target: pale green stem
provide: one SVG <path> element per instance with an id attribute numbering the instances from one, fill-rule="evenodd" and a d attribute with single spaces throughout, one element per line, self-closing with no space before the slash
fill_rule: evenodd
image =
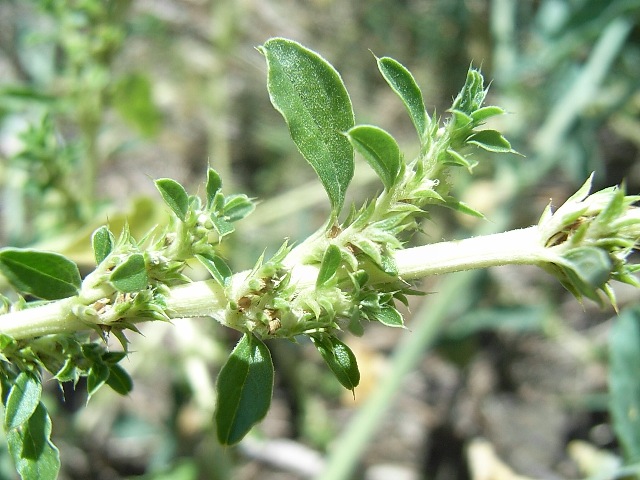
<path id="1" fill-rule="evenodd" d="M 541 264 L 555 259 L 554 251 L 541 246 L 537 226 L 498 234 L 480 236 L 458 241 L 437 243 L 408 249 L 397 252 L 395 258 L 401 279 L 411 280 L 439 274 L 506 264 Z M 48 334 L 89 329 L 88 323 L 78 320 L 72 313 L 74 308 L 87 306 L 110 294 L 112 289 L 93 286 L 95 279 L 88 278 L 79 296 L 57 301 L 15 312 L 0 315 L 0 333 L 8 334 L 18 340 Z M 241 290 L 249 272 L 235 274 L 228 289 L 224 289 L 213 280 L 194 282 L 172 288 L 166 298 L 166 313 L 171 318 L 202 317 L 212 317 L 224 324 L 229 300 L 237 299 L 244 294 Z M 318 267 L 306 265 L 295 265 L 291 273 L 291 279 L 300 289 L 314 287 L 318 271 Z M 376 277 L 372 276 L 372 281 L 382 283 L 394 280 L 383 275 Z"/>

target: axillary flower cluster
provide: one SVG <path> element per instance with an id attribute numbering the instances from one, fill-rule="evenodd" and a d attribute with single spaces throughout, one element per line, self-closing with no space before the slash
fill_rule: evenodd
<path id="1" fill-rule="evenodd" d="M 124 395 L 132 388 L 131 380 L 118 362 L 128 354 L 126 331 L 137 331 L 137 323 L 191 317 L 209 317 L 243 334 L 219 375 L 215 422 L 220 442 L 235 444 L 267 413 L 273 389 L 273 367 L 265 339 L 308 337 L 341 384 L 352 391 L 360 382 L 356 358 L 339 336 L 344 329 L 360 336 L 367 321 L 376 321 L 394 328 L 405 326 L 397 305 L 417 293 L 412 281 L 431 275 L 503 264 L 534 264 L 554 274 L 576 297 L 615 303 L 611 280 L 639 285 L 634 273 L 640 268 L 627 262 L 640 237 L 640 212 L 634 205 L 640 197 L 626 195 L 623 188 L 609 188 L 589 195 L 591 180 L 555 211 L 549 206 L 536 226 L 502 233 L 406 248 L 408 240 L 420 227 L 429 207 L 436 204 L 479 217 L 483 216 L 449 194 L 454 170 L 473 170 L 472 150 L 513 154 L 510 143 L 497 131 L 482 128 L 488 118 L 505 113 L 500 107 L 483 105 L 487 92 L 480 71 L 471 69 L 445 120 L 428 114 L 414 77 L 403 65 L 388 57 L 375 59 L 381 74 L 406 107 L 420 141 L 420 153 L 412 162 L 405 162 L 395 138 L 376 125 L 355 125 L 351 102 L 340 77 L 325 59 L 295 42 L 277 37 L 259 48 L 268 63 L 270 100 L 286 121 L 301 154 L 317 172 L 331 202 L 331 215 L 318 231 L 296 246 L 285 243 L 271 258 L 260 258 L 253 269 L 234 274 L 220 252 L 220 243 L 235 230 L 234 224 L 252 212 L 256 204 L 245 195 L 223 195 L 220 176 L 209 168 L 203 198 L 190 194 L 176 181 L 162 178 L 155 183 L 171 215 L 170 222 L 135 240 L 126 228 L 117 238 L 106 226 L 99 229 L 91 237 L 97 268 L 82 280 L 74 263 L 56 253 L 10 248 L 0 249 L 0 270 L 19 292 L 42 300 L 34 303 L 2 297 L 0 312 L 0 374 L 4 391 L 5 423 L 13 459 L 25 479 L 44 464 L 57 473 L 59 466 L 57 451 L 50 440 L 50 420 L 40 399 L 42 371 L 47 370 L 61 382 L 87 377 L 89 396 L 105 383 Z M 340 221 L 345 191 L 353 175 L 353 157 L 358 151 L 380 178 L 384 189 L 378 196 L 358 209 L 354 208 Z M 212 275 L 210 280 L 193 281 L 186 275 L 188 262 L 196 260 Z M 31 441 L 37 431 L 41 454 L 27 458 L 23 444 Z M 122 352 L 108 351 L 102 339 L 108 334 L 120 339 Z M 26 390 L 36 393 L 24 400 Z"/>

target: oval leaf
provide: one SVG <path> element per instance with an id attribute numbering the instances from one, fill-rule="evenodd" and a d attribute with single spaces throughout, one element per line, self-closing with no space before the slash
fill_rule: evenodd
<path id="1" fill-rule="evenodd" d="M 8 430 L 19 427 L 29 419 L 33 414 L 40 401 L 42 390 L 41 382 L 31 374 L 27 372 L 21 372 L 10 390 L 7 399 L 5 409 L 5 429 Z"/>
<path id="2" fill-rule="evenodd" d="M 27 293 L 46 300 L 54 300 L 69 297 L 77 294 L 81 284 L 81 278 L 77 265 L 62 255 L 51 252 L 46 252 L 28 249 L 6 248 L 0 251 L 0 270 L 7 278 L 15 288 L 22 292 Z"/>
<path id="3" fill-rule="evenodd" d="M 496 106 L 487 106 L 478 109 L 471 114 L 472 120 L 473 118 L 474 123 L 479 124 L 483 122 L 487 119 L 491 117 L 505 114 L 505 110 L 500 107 Z"/>
<path id="4" fill-rule="evenodd" d="M 115 243 L 115 239 L 113 235 L 106 226 L 102 226 L 93 233 L 91 240 L 95 258 L 97 264 L 100 264 L 111 252 Z"/>
<path id="5" fill-rule="evenodd" d="M 8 449 L 16 467 L 17 471 L 22 479 L 57 480 L 60 466 L 59 452 L 50 439 L 52 425 L 47 411 L 43 404 L 39 402 L 29 420 L 20 428 L 9 430 L 6 435 Z"/>
<path id="6" fill-rule="evenodd" d="M 181 184 L 170 178 L 163 178 L 155 181 L 155 184 L 165 202 L 181 221 L 185 221 L 189 206 L 189 200 L 187 192 Z"/>
<path id="7" fill-rule="evenodd" d="M 219 373 L 217 383 L 217 402 L 215 416 L 218 440 L 225 445 L 232 445 L 239 442 L 249 431 L 253 426 L 264 418 L 270 405 L 273 387 L 274 371 L 270 353 L 266 345 L 252 334 L 245 334 L 233 350 L 229 358 Z"/>
<path id="8" fill-rule="evenodd" d="M 110 279 L 113 286 L 119 291 L 125 293 L 131 293 L 143 290 L 148 286 L 148 277 L 144 257 L 141 253 L 136 253 L 129 256 L 126 261 L 116 267 L 111 274 Z"/>
<path id="9" fill-rule="evenodd" d="M 487 151 L 501 153 L 508 153 L 513 152 L 510 142 L 503 137 L 501 133 L 495 130 L 482 130 L 472 135 L 467 139 L 467 143 L 474 144 Z"/>
<path id="10" fill-rule="evenodd" d="M 387 190 L 393 187 L 401 170 L 401 158 L 399 146 L 394 138 L 388 133 L 379 127 L 367 125 L 359 125 L 349 130 L 347 133 L 348 138 L 353 146 L 366 160 L 380 178 Z"/>
<path id="11" fill-rule="evenodd" d="M 311 337 L 312 340 L 320 354 L 336 377 L 341 384 L 346 388 L 353 391 L 360 381 L 360 375 L 355 356 L 348 346 L 335 337 L 327 335 L 316 335 Z"/>
<path id="12" fill-rule="evenodd" d="M 383 306 L 380 311 L 375 314 L 375 318 L 381 323 L 387 326 L 394 327 L 404 327 L 404 323 L 402 315 L 398 311 L 398 310 L 391 306 Z"/>
<path id="13" fill-rule="evenodd" d="M 341 263 L 341 255 L 340 248 L 332 243 L 324 253 L 316 282 L 316 288 L 325 285 L 335 274 Z"/>
<path id="14" fill-rule="evenodd" d="M 131 378 L 127 372 L 120 365 L 114 364 L 109 367 L 109 374 L 108 378 L 106 382 L 112 389 L 121 395 L 127 395 L 131 391 L 133 387 L 133 383 Z"/>
<path id="15" fill-rule="evenodd" d="M 255 210 L 255 205 L 244 193 L 227 197 L 224 204 L 223 211 L 227 221 L 234 222 L 243 219 Z"/>
<path id="16" fill-rule="evenodd" d="M 87 401 L 106 383 L 110 375 L 110 369 L 108 365 L 100 361 L 96 361 L 89 370 L 87 377 Z"/>
<path id="17" fill-rule="evenodd" d="M 222 182 L 220 177 L 218 173 L 213 169 L 209 167 L 207 175 L 206 191 L 207 199 L 207 206 L 210 207 L 212 206 L 216 195 L 220 190 L 222 186 Z"/>
<path id="18" fill-rule="evenodd" d="M 339 213 L 343 205 L 346 191 L 354 172 L 354 156 L 352 147 L 342 133 L 354 126 L 354 116 L 350 98 L 338 73 L 329 63 L 316 53 L 291 40 L 275 38 L 266 42 L 260 49 L 266 58 L 268 69 L 268 88 L 272 104 L 283 116 L 289 128 L 291 136 L 301 153 L 317 173 L 329 197 L 334 215 Z"/>
<path id="19" fill-rule="evenodd" d="M 210 272 L 213 277 L 219 284 L 219 285 L 224 287 L 229 285 L 232 277 L 232 272 L 230 268 L 223 259 L 216 255 L 204 254 L 196 254 L 195 256 L 206 269 Z"/>
<path id="20" fill-rule="evenodd" d="M 424 138 L 429 120 L 424 104 L 422 93 L 413 76 L 406 67 L 390 57 L 383 57 L 377 59 L 378 68 L 389 85 L 400 98 L 406 107 L 421 140 Z"/>

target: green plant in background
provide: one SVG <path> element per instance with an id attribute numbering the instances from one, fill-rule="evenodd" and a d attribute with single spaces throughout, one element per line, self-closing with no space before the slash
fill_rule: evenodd
<path id="1" fill-rule="evenodd" d="M 131 29 L 125 18 L 131 4 L 129 0 L 76 2 L 75 0 L 25 2 L 24 8 L 41 17 L 44 28 L 36 33 L 25 33 L 16 25 L 15 41 L 18 54 L 12 55 L 15 69 L 21 73 L 21 84 L 0 88 L 0 98 L 8 114 L 16 110 L 30 126 L 20 136 L 22 147 L 9 156 L 3 178 L 4 198 L 13 214 L 3 219 L 6 232 L 13 236 L 6 241 L 23 244 L 42 241 L 53 233 L 66 233 L 93 220 L 100 204 L 96 190 L 99 170 L 107 158 L 123 145 L 107 147 L 103 139 L 111 110 L 117 112 L 122 120 L 144 137 L 153 137 L 160 127 L 161 117 L 151 98 L 151 86 L 148 78 L 141 72 L 116 73 L 115 65 Z"/>
<path id="2" fill-rule="evenodd" d="M 397 142 L 387 131 L 372 125 L 356 125 L 350 98 L 338 73 L 325 59 L 294 41 L 274 37 L 259 48 L 268 64 L 268 89 L 273 106 L 283 115 L 296 146 L 318 175 L 332 205 L 328 220 L 317 232 L 295 246 L 285 242 L 272 257 L 261 257 L 251 270 L 233 273 L 219 247 L 235 229 L 234 225 L 255 210 L 254 202 L 244 194 L 224 195 L 220 176 L 209 168 L 203 198 L 188 194 L 183 186 L 169 178 L 154 182 L 171 215 L 168 225 L 159 225 L 142 238 L 133 238 L 127 228 L 117 239 L 107 226 L 97 229 L 91 238 L 97 268 L 82 280 L 76 264 L 58 253 L 8 247 L 0 250 L 0 270 L 18 292 L 38 301 L 3 299 L 0 318 L 1 368 L 7 442 L 18 471 L 23 478 L 55 478 L 59 468 L 58 451 L 51 441 L 51 420 L 41 399 L 43 372 L 48 371 L 58 382 L 76 382 L 86 376 L 89 397 L 106 384 L 122 395 L 131 391 L 132 381 L 119 363 L 127 354 L 127 332 L 136 332 L 138 323 L 192 317 L 208 317 L 240 333 L 240 339 L 218 376 L 215 421 L 219 442 L 235 445 L 265 416 L 271 401 L 274 373 L 268 341 L 275 338 L 296 341 L 309 338 L 339 382 L 350 391 L 358 385 L 360 376 L 355 355 L 341 338 L 342 330 L 361 335 L 366 322 L 379 322 L 392 328 L 405 326 L 396 304 L 406 304 L 408 295 L 419 294 L 409 282 L 432 275 L 504 264 L 535 264 L 554 274 L 575 297 L 616 304 L 611 280 L 637 285 L 636 266 L 626 260 L 640 239 L 640 215 L 633 205 L 640 197 L 627 195 L 622 186 L 591 193 L 591 179 L 559 209 L 547 208 L 536 226 L 502 233 L 412 247 L 408 243 L 433 205 L 477 216 L 483 216 L 450 194 L 455 177 L 474 168 L 478 151 L 514 153 L 508 141 L 498 131 L 483 127 L 486 121 L 505 112 L 499 107 L 484 104 L 487 91 L 479 70 L 470 68 L 464 85 L 445 118 L 427 114 L 420 89 L 406 67 L 388 57 L 376 58 L 379 72 L 405 105 L 418 136 L 421 151 L 413 161 L 405 162 Z M 383 188 L 378 196 L 343 214 L 346 191 L 354 174 L 354 152 L 360 153 L 381 180 Z M 187 276 L 188 262 L 196 260 L 211 274 L 211 280 L 193 281 Z M 109 350 L 105 341 L 111 334 L 121 342 L 122 351 Z"/>

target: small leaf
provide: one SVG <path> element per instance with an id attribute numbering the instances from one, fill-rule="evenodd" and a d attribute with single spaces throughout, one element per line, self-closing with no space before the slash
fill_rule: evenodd
<path id="1" fill-rule="evenodd" d="M 444 204 L 446 207 L 464 214 L 466 214 L 477 218 L 484 219 L 485 217 L 482 213 L 474 209 L 470 206 L 464 202 L 460 201 L 454 197 L 448 196 L 444 198 L 445 203 Z"/>
<path id="2" fill-rule="evenodd" d="M 235 228 L 232 223 L 228 221 L 223 218 L 219 217 L 212 213 L 210 217 L 214 227 L 220 237 L 223 237 L 233 232 Z"/>
<path id="3" fill-rule="evenodd" d="M 181 184 L 170 178 L 163 178 L 155 181 L 155 184 L 165 202 L 181 221 L 185 221 L 189 206 L 189 198 L 187 192 Z"/>
<path id="4" fill-rule="evenodd" d="M 454 150 L 449 149 L 445 151 L 448 155 L 448 157 L 445 161 L 446 164 L 452 165 L 456 165 L 464 167 L 471 173 L 473 168 L 478 162 L 471 162 L 466 158 Z"/>
<path id="5" fill-rule="evenodd" d="M 42 480 L 57 480 L 60 466 L 59 452 L 50 439 L 52 425 L 47 411 L 43 404 L 39 402 L 29 420 L 19 428 L 9 430 L 6 435 L 8 450 L 22 479 L 27 480 L 35 479 Z"/>
<path id="6" fill-rule="evenodd" d="M 140 291 L 144 289 L 148 286 L 148 278 L 144 256 L 139 253 L 134 253 L 128 257 L 126 261 L 116 267 L 110 275 L 110 280 L 113 286 L 119 291 L 125 293 L 131 293 Z"/>
<path id="7" fill-rule="evenodd" d="M 9 392 L 6 403 L 4 424 L 6 430 L 8 430 L 19 427 L 29 419 L 39 404 L 42 391 L 42 386 L 40 380 L 30 373 L 24 371 L 19 374 Z"/>
<path id="8" fill-rule="evenodd" d="M 222 186 L 222 182 L 220 177 L 218 173 L 213 169 L 209 167 L 207 174 L 206 192 L 207 198 L 207 206 L 210 207 L 212 206 L 216 195 L 220 190 Z"/>
<path id="9" fill-rule="evenodd" d="M 93 395 L 106 383 L 110 375 L 110 370 L 109 366 L 101 361 L 95 361 L 89 370 L 87 377 L 87 396 L 88 394 L 87 403 Z"/>
<path id="10" fill-rule="evenodd" d="M 114 236 L 106 226 L 103 226 L 95 230 L 91 238 L 96 264 L 99 264 L 112 252 L 115 241 Z"/>
<path id="11" fill-rule="evenodd" d="M 502 135 L 501 133 L 495 130 L 482 130 L 472 135 L 467 139 L 467 143 L 474 144 L 483 149 L 491 152 L 504 153 L 508 153 L 513 152 L 511 145 Z"/>
<path id="12" fill-rule="evenodd" d="M 453 103 L 452 110 L 458 110 L 468 115 L 472 115 L 476 111 L 480 109 L 485 98 L 487 92 L 484 88 L 484 80 L 480 72 L 472 68 L 470 68 L 467 73 L 465 84 Z"/>
<path id="13" fill-rule="evenodd" d="M 127 395 L 131 391 L 133 387 L 133 383 L 131 378 L 124 368 L 119 365 L 115 364 L 109 367 L 109 374 L 108 378 L 106 382 L 112 389 L 121 395 Z"/>
<path id="14" fill-rule="evenodd" d="M 339 382 L 346 388 L 353 391 L 360 381 L 360 375 L 355 356 L 348 346 L 335 337 L 328 335 L 313 335 L 311 338 L 320 354 L 336 377 Z"/>
<path id="15" fill-rule="evenodd" d="M 387 326 L 392 327 L 404 327 L 404 323 L 402 315 L 392 306 L 383 306 L 379 312 L 374 315 L 377 320 L 381 323 Z"/>
<path id="16" fill-rule="evenodd" d="M 208 270 L 219 285 L 225 287 L 229 285 L 232 277 L 232 271 L 222 258 L 216 255 L 210 254 L 195 254 L 196 257 L 204 267 Z"/>
<path id="17" fill-rule="evenodd" d="M 259 50 L 265 55 L 268 68 L 268 88 L 272 104 L 283 116 L 288 126 L 292 138 L 301 153 L 317 173 L 330 199 L 333 214 L 337 216 L 343 205 L 347 188 L 353 176 L 354 170 L 354 154 L 350 143 L 342 133 L 354 126 L 354 116 L 350 98 L 339 74 L 329 63 L 316 53 L 293 41 L 281 38 L 275 38 L 267 41 Z"/>
<path id="18" fill-rule="evenodd" d="M 14 287 L 20 291 L 47 300 L 53 300 L 65 298 L 77 294 L 81 285 L 81 278 L 77 265 L 73 262 L 60 254 L 29 249 L 5 248 L 0 251 L 0 272 L 5 275 Z"/>
<path id="19" fill-rule="evenodd" d="M 234 222 L 246 217 L 255 210 L 255 205 L 245 194 L 239 194 L 237 195 L 233 195 L 225 198 L 225 203 L 223 209 L 224 214 L 227 221 Z"/>
<path id="20" fill-rule="evenodd" d="M 610 278 L 612 266 L 611 261 L 607 253 L 602 249 L 595 247 L 579 247 L 569 251 L 562 256 L 567 262 L 565 272 L 573 286 L 577 288 L 580 293 L 594 300 L 598 300 L 594 291 L 602 287 Z"/>
<path id="21" fill-rule="evenodd" d="M 421 91 L 414 78 L 407 68 L 395 60 L 389 57 L 382 57 L 377 60 L 378 68 L 387 82 L 394 91 L 401 99 L 407 109 L 420 138 L 422 142 L 425 135 L 429 118 L 426 112 Z"/>
<path id="22" fill-rule="evenodd" d="M 340 248 L 334 244 L 330 244 L 324 254 L 323 257 L 316 281 L 316 288 L 323 286 L 332 279 L 340 266 L 341 262 L 341 255 Z"/>
<path id="23" fill-rule="evenodd" d="M 264 343 L 253 335 L 247 333 L 242 338 L 232 352 L 229 358 L 219 373 L 217 383 L 217 401 L 215 415 L 218 440 L 224 445 L 232 445 L 238 443 L 249 431 L 253 426 L 264 418 L 270 405 L 273 387 L 274 373 L 270 352 Z"/>
<path id="24" fill-rule="evenodd" d="M 640 312 L 636 309 L 625 311 L 614 321 L 610 336 L 609 345 L 610 366 L 609 373 L 609 386 L 610 390 L 609 401 L 609 409 L 617 437 L 623 449 L 626 464 L 632 464 L 640 462 L 640 377 L 638 373 L 640 369 Z"/>
<path id="25" fill-rule="evenodd" d="M 477 125 L 483 122 L 487 119 L 494 116 L 502 115 L 506 112 L 501 107 L 495 106 L 486 106 L 472 112 L 471 116 L 475 124 Z"/>
<path id="26" fill-rule="evenodd" d="M 399 146 L 396 141 L 389 133 L 378 127 L 367 125 L 360 125 L 354 127 L 347 132 L 348 139 L 354 147 L 365 159 L 380 178 L 387 190 L 391 189 L 395 184 L 401 169 L 401 158 Z"/>

